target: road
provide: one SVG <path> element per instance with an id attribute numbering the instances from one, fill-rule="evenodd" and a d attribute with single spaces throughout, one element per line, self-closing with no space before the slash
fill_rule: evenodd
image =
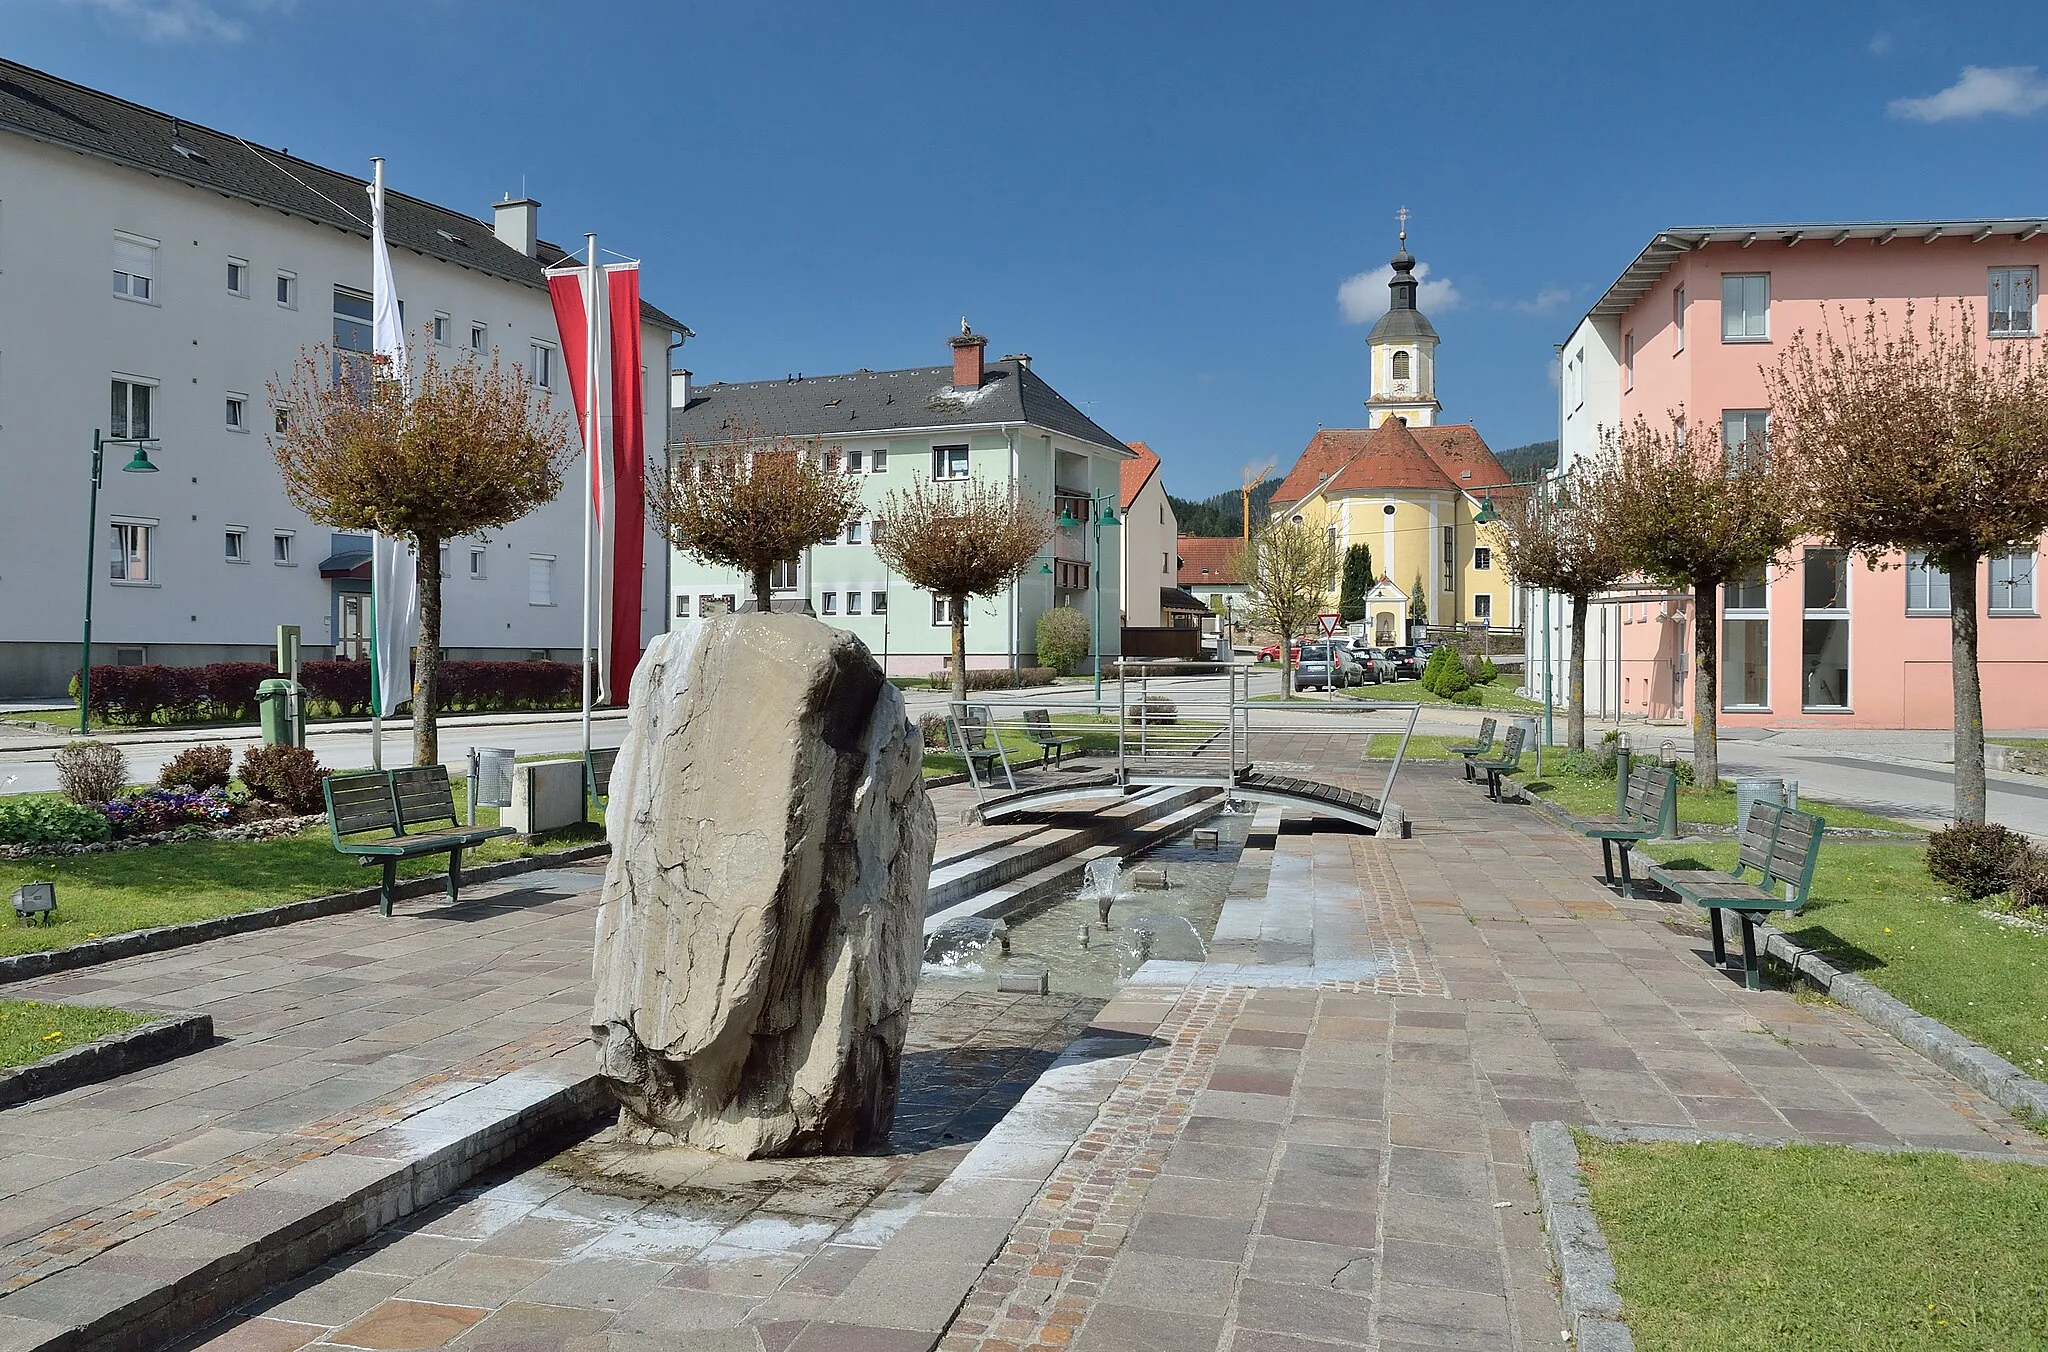
<path id="1" fill-rule="evenodd" d="M 1798 779 L 1802 796 L 1832 801 L 1927 826 L 1940 826 L 1952 819 L 1954 799 L 1952 767 L 1946 763 L 1947 735 L 1925 744 L 1892 732 L 1848 730 L 1824 735 L 1783 733 L 1722 738 L 1721 769 L 1724 779 L 1753 774 Z M 1987 818 L 2042 840 L 2048 840 L 2048 778 L 1994 772 L 1988 776 Z"/>

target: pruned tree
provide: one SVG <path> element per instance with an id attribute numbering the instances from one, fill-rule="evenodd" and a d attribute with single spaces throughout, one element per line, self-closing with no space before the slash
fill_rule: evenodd
<path id="1" fill-rule="evenodd" d="M 1429 609 L 1422 576 L 1419 571 L 1415 576 L 1409 602 L 1408 611 L 1410 620 L 1416 625 L 1427 625 L 1429 617 Z"/>
<path id="2" fill-rule="evenodd" d="M 1682 409 L 1667 415 L 1667 425 L 1654 426 L 1640 414 L 1624 428 L 1603 433 L 1603 448 L 1610 470 L 1598 486 L 1607 499 L 1598 508 L 1612 528 L 1614 544 L 1624 565 L 1668 585 L 1688 587 L 1693 597 L 1694 685 L 1693 695 L 1694 767 L 1696 782 L 1710 788 L 1718 783 L 1718 722 L 1719 588 L 1774 564 L 1799 534 L 1798 488 L 1782 469 L 1783 458 L 1754 443 L 1724 447 L 1719 428 L 1688 434 Z"/>
<path id="3" fill-rule="evenodd" d="M 1343 560 L 1338 609 L 1341 620 L 1348 625 L 1364 620 L 1368 611 L 1368 595 L 1376 582 L 1370 547 L 1364 544 L 1353 544 L 1346 548 Z"/>
<path id="4" fill-rule="evenodd" d="M 1019 496 L 1008 484 L 974 478 L 962 483 L 938 483 L 918 478 L 908 490 L 889 493 L 883 522 L 878 524 L 874 546 L 885 565 L 920 588 L 946 600 L 950 615 L 953 700 L 959 702 L 966 698 L 965 622 L 969 598 L 996 595 L 1017 579 L 1053 535 L 1049 511 Z"/>
<path id="5" fill-rule="evenodd" d="M 437 724 L 442 616 L 440 546 L 456 537 L 503 527 L 556 498 L 578 449 L 567 419 L 529 388 L 522 368 L 469 353 L 450 365 L 436 358 L 434 343 L 416 343 L 409 381 L 371 377 L 359 354 L 337 352 L 324 345 L 304 351 L 288 371 L 269 381 L 269 395 L 279 414 L 278 430 L 268 438 L 289 500 L 313 519 L 338 530 L 375 532 L 409 540 L 415 551 L 419 622 L 412 700 L 416 764 L 439 763 Z"/>
<path id="6" fill-rule="evenodd" d="M 2013 545 L 2030 549 L 2048 528 L 2048 372 L 2038 338 L 1982 340 L 1969 308 L 1958 302 L 1952 317 L 1933 312 L 1919 325 L 1910 305 L 1896 329 L 1876 306 L 1859 320 L 1842 310 L 1840 333 L 1827 321 L 1818 333 L 1799 331 L 1765 378 L 1770 399 L 1772 448 L 1803 486 L 1812 531 L 1877 568 L 1900 566 L 1903 551 L 1924 551 L 1928 565 L 1946 572 L 1950 597 L 1954 746 L 1954 810 L 1957 821 L 1984 823 L 1986 812 L 1984 721 L 1979 666 L 1979 564 Z"/>
<path id="7" fill-rule="evenodd" d="M 1247 601 L 1254 621 L 1279 634 L 1283 696 L 1293 698 L 1293 638 L 1309 632 L 1337 580 L 1339 566 L 1335 547 L 1327 531 L 1294 521 L 1275 521 L 1257 528 L 1243 548 L 1237 566 L 1247 588 Z"/>
<path id="8" fill-rule="evenodd" d="M 685 441 L 672 455 L 668 468 L 651 473 L 647 507 L 670 544 L 713 565 L 737 569 L 749 578 L 757 611 L 771 611 L 773 568 L 797 559 L 805 548 L 836 538 L 862 510 L 860 480 L 836 468 L 837 447 L 821 447 L 813 441 L 763 432 L 757 424 L 733 429 L 731 438 L 708 444 Z"/>
<path id="9" fill-rule="evenodd" d="M 1517 582 L 1563 595 L 1571 605 L 1571 635 L 1568 674 L 1567 740 L 1570 751 L 1585 750 L 1585 680 L 1588 607 L 1593 596 L 1617 583 L 1629 571 L 1616 540 L 1616 523 L 1610 517 L 1615 499 L 1607 481 L 1613 472 L 1610 458 L 1594 455 L 1577 462 L 1569 476 L 1496 493 L 1496 516 L 1489 526 Z"/>

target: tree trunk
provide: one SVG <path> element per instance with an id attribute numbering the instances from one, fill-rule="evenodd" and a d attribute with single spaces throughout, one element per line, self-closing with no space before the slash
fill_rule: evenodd
<path id="1" fill-rule="evenodd" d="M 1986 820 L 1987 804 L 1984 725 L 1978 654 L 1978 559 L 1973 557 L 1966 561 L 1949 561 L 1952 614 L 1953 744 L 1954 813 L 1956 821 L 1982 825 Z"/>
<path id="2" fill-rule="evenodd" d="M 770 613 L 772 606 L 771 567 L 761 567 L 753 570 L 752 581 L 755 602 L 758 613 Z"/>
<path id="3" fill-rule="evenodd" d="M 1281 634 L 1280 655 L 1282 675 L 1282 694 L 1284 699 L 1293 699 L 1294 692 L 1293 633 L 1284 629 Z"/>
<path id="4" fill-rule="evenodd" d="M 953 699 L 956 704 L 965 702 L 967 694 L 967 683 L 965 661 L 965 596 L 951 597 L 951 651 L 953 671 Z M 1099 665 L 1099 654 L 1096 659 Z"/>
<path id="5" fill-rule="evenodd" d="M 1569 598 L 1572 607 L 1570 664 L 1568 676 L 1568 750 L 1575 753 L 1586 750 L 1585 737 L 1586 692 L 1585 687 L 1588 596 L 1576 595 Z"/>
<path id="6" fill-rule="evenodd" d="M 1694 654 L 1695 676 L 1693 684 L 1694 773 L 1697 785 L 1710 789 L 1718 787 L 1718 700 L 1717 671 L 1718 637 L 1717 583 L 1707 582 L 1694 585 Z"/>
<path id="7" fill-rule="evenodd" d="M 437 721 L 442 601 L 439 538 L 423 533 L 415 536 L 416 578 L 420 605 L 418 643 L 414 666 L 413 715 L 414 764 L 424 766 L 439 764 Z"/>

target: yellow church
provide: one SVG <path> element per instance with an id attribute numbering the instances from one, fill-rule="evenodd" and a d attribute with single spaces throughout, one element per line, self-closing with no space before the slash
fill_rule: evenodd
<path id="1" fill-rule="evenodd" d="M 1367 631 L 1375 644 L 1406 643 L 1408 618 L 1418 587 L 1430 624 L 1515 624 L 1513 589 L 1504 562 L 1477 518 L 1491 507 L 1489 493 L 1512 483 L 1476 429 L 1466 424 L 1440 425 L 1434 381 L 1438 335 L 1416 305 L 1418 285 L 1403 231 L 1402 246 L 1393 258 L 1389 308 L 1368 335 L 1371 377 L 1365 429 L 1321 429 L 1310 441 L 1271 500 L 1273 517 L 1318 526 L 1329 531 L 1340 561 L 1353 544 L 1369 547 L 1377 584 L 1368 596 Z M 1338 609 L 1334 591 L 1328 609 Z"/>

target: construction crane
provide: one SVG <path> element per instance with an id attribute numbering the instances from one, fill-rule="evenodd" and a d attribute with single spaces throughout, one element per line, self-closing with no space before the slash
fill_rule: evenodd
<path id="1" fill-rule="evenodd" d="M 1257 468 L 1247 467 L 1241 480 L 1242 540 L 1247 543 L 1249 539 L 1250 511 L 1249 501 L 1251 492 L 1262 484 L 1276 468 L 1276 462 L 1270 458 Z"/>

